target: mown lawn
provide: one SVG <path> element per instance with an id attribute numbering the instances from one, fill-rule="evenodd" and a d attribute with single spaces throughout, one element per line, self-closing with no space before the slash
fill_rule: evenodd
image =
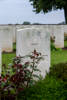
<path id="1" fill-rule="evenodd" d="M 15 51 L 11 53 L 3 53 L 2 56 L 2 64 L 7 64 L 5 65 L 9 66 L 7 65 L 11 63 L 13 58 L 16 56 L 16 52 Z M 13 45 L 13 50 L 17 49 L 16 48 L 16 44 Z"/>
<path id="2" fill-rule="evenodd" d="M 13 58 L 14 58 L 16 54 L 14 53 L 6 53 L 5 55 L 5 52 L 2 56 L 2 64 L 7 64 L 5 65 L 9 66 L 7 65 L 11 63 Z"/>
<path id="3" fill-rule="evenodd" d="M 61 50 L 63 49 L 59 50 L 52 50 L 51 53 L 51 66 L 53 66 L 55 64 L 66 62 L 67 62 L 67 50 Z M 67 41 L 64 41 L 64 47 L 67 47 Z"/>
<path id="4" fill-rule="evenodd" d="M 67 62 L 67 50 L 59 50 L 61 51 L 57 50 L 59 51 L 51 51 L 51 66 L 55 64 L 56 64 L 63 62 Z"/>
<path id="5" fill-rule="evenodd" d="M 56 51 L 51 51 L 51 66 L 55 64 L 57 64 L 63 62 L 67 62 L 67 50 L 60 50 Z M 7 65 L 12 62 L 12 57 L 13 59 L 16 55 L 16 53 L 14 52 L 12 53 L 3 53 L 2 56 L 2 64 L 6 64 Z M 13 47 L 14 51 L 16 48 L 16 44 L 14 44 Z M 67 41 L 66 40 L 64 44 L 66 48 L 67 45 Z"/>

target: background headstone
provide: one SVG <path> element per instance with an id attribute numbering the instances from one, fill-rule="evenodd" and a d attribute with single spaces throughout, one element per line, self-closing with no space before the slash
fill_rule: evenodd
<path id="1" fill-rule="evenodd" d="M 48 27 L 50 34 L 51 37 L 54 38 L 54 26 L 56 25 L 48 25 Z"/>
<path id="2" fill-rule="evenodd" d="M 8 52 L 12 52 L 13 48 L 12 33 L 12 30 L 10 26 L 0 26 L 0 44 L 2 47 L 2 51 Z"/>
<path id="3" fill-rule="evenodd" d="M 63 25 L 55 25 L 54 28 L 54 33 L 55 39 L 55 43 L 54 43 L 56 48 L 63 48 L 64 46 L 64 32 Z"/>
<path id="4" fill-rule="evenodd" d="M 16 25 L 11 25 L 12 31 L 11 32 L 13 36 L 12 39 L 13 39 L 13 43 L 16 43 Z"/>

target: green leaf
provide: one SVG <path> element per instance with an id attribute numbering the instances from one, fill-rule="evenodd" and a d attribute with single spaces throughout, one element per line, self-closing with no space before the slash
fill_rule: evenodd
<path id="1" fill-rule="evenodd" d="M 39 69 L 35 69 L 35 68 L 32 70 L 36 71 L 41 72 Z"/>

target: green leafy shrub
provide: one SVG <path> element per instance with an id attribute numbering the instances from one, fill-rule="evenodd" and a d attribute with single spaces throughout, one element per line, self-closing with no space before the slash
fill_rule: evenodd
<path id="1" fill-rule="evenodd" d="M 29 88 L 26 88 L 23 93 L 22 91 L 18 96 L 18 100 L 67 100 L 67 89 L 66 91 L 67 83 L 67 63 L 61 63 L 56 65 L 54 65 L 51 69 L 50 67 L 50 72 L 48 73 L 47 74 L 45 79 L 39 80 L 36 84 Z"/>
<path id="2" fill-rule="evenodd" d="M 52 76 L 53 76 L 64 81 L 65 82 L 67 82 L 67 63 L 58 63 L 60 64 L 52 65 L 54 66 L 50 68 L 50 70 L 49 75 Z"/>
<path id="3" fill-rule="evenodd" d="M 31 86 L 36 82 L 34 78 L 39 79 L 39 75 L 35 74 L 37 73 L 34 74 L 34 72 L 39 72 L 41 71 L 37 68 L 39 63 L 43 58 L 43 56 L 39 51 L 38 53 L 35 49 L 31 54 L 21 57 L 22 56 L 16 57 L 13 59 L 13 63 L 9 65 L 9 66 L 5 71 L 6 66 L 4 63 L 3 68 L 0 78 L 0 100 L 7 100 L 8 96 L 10 99 L 8 100 L 12 100 L 11 96 L 12 97 L 15 99 L 15 96 L 17 99 L 17 96 L 20 91 L 24 91 L 24 89 Z"/>
<path id="4" fill-rule="evenodd" d="M 66 100 L 66 92 L 67 92 L 64 88 L 64 85 L 62 81 L 56 80 L 57 79 L 53 77 L 49 77 L 47 74 L 47 77 L 43 80 L 41 80 L 38 82 L 33 86 L 24 90 L 24 92 L 19 93 L 18 100 Z"/>

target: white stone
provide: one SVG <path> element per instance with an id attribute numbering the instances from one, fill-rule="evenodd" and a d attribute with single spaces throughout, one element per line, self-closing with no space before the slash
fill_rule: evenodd
<path id="1" fill-rule="evenodd" d="M 55 41 L 55 43 L 54 43 L 56 48 L 63 48 L 64 46 L 64 34 L 63 25 L 55 25 L 54 28 Z"/>
<path id="2" fill-rule="evenodd" d="M 0 26 L 0 44 L 2 48 L 2 51 L 8 52 L 12 52 L 13 48 L 12 33 L 12 28 L 11 27 L 6 25 L 7 26 Z"/>
<path id="3" fill-rule="evenodd" d="M 50 34 L 46 31 L 45 30 L 45 29 L 41 27 L 40 29 L 36 28 L 32 28 L 20 29 L 17 31 L 17 34 L 16 39 L 17 37 L 16 42 L 16 54 L 17 56 L 21 55 L 19 56 L 23 56 L 27 55 L 35 49 L 39 52 L 40 52 L 44 55 L 48 55 L 46 56 L 44 56 L 44 60 L 42 61 L 41 62 L 38 67 L 41 71 L 42 72 L 37 74 L 41 74 L 44 78 L 46 74 L 46 70 L 48 72 L 49 71 L 50 63 Z"/>
<path id="4" fill-rule="evenodd" d="M 50 34 L 50 35 L 53 39 L 54 35 L 54 26 L 56 25 L 49 25 L 48 27 Z"/>
<path id="5" fill-rule="evenodd" d="M 32 25 L 16 25 L 16 30 L 27 28 L 35 27 Z"/>
<path id="6" fill-rule="evenodd" d="M 13 43 L 16 43 L 16 25 L 11 25 L 12 31 L 11 30 L 13 37 L 12 36 L 13 39 Z"/>

